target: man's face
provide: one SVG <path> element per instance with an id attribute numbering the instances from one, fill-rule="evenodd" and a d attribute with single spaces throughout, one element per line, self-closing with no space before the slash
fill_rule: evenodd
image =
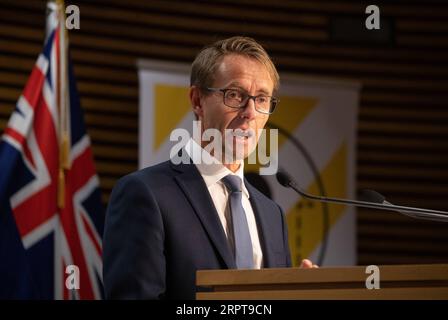
<path id="1" fill-rule="evenodd" d="M 269 116 L 256 111 L 254 99 L 250 99 L 245 107 L 240 109 L 236 109 L 226 106 L 223 99 L 223 93 L 219 91 L 201 96 L 201 111 L 198 116 L 202 123 L 202 131 L 211 128 L 217 129 L 221 132 L 223 139 L 223 151 L 228 152 L 232 143 L 233 157 L 237 160 L 241 160 L 247 157 L 255 148 L 262 130 L 267 122 Z M 265 66 L 256 60 L 239 55 L 233 54 L 224 56 L 215 74 L 215 80 L 212 86 L 214 88 L 226 89 L 230 88 L 242 90 L 253 96 L 264 95 L 272 95 L 274 84 Z M 234 134 L 225 133 L 226 129 L 231 129 Z M 242 151 L 237 153 L 238 149 Z"/>

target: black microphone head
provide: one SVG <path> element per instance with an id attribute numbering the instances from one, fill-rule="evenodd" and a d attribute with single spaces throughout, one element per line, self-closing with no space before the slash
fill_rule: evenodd
<path id="1" fill-rule="evenodd" d="M 289 188 L 293 180 L 292 179 L 286 172 L 278 170 L 276 174 L 277 181 L 283 186 Z"/>
<path id="2" fill-rule="evenodd" d="M 364 189 L 360 191 L 360 199 L 361 201 L 377 203 L 382 204 L 385 202 L 385 197 L 379 193 L 373 190 L 368 189 Z"/>

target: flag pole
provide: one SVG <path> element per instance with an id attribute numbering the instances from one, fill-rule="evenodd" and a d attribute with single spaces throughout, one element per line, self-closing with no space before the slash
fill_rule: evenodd
<path id="1" fill-rule="evenodd" d="M 69 136 L 68 109 L 69 105 L 68 92 L 67 56 L 68 34 L 65 25 L 66 16 L 65 15 L 65 6 L 63 0 L 55 0 L 58 8 L 59 30 L 59 54 L 60 60 L 58 76 L 59 88 L 58 93 L 59 115 L 59 166 L 58 189 L 58 206 L 61 210 L 65 205 L 65 170 L 70 169 L 69 149 L 70 145 Z"/>

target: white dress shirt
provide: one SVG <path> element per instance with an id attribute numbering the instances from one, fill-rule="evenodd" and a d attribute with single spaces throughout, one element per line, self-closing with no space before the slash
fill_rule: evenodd
<path id="1" fill-rule="evenodd" d="M 249 200 L 249 194 L 244 183 L 244 162 L 242 161 L 238 170 L 234 173 L 220 163 L 216 163 L 216 160 L 195 141 L 191 138 L 185 146 L 186 152 L 193 161 L 205 182 L 219 216 L 223 228 L 231 247 L 233 239 L 228 238 L 232 227 L 230 221 L 231 213 L 228 198 L 229 194 L 226 187 L 221 181 L 222 178 L 230 174 L 239 176 L 242 182 L 242 204 L 246 215 L 253 249 L 253 254 L 254 268 L 261 269 L 263 259 L 258 232 L 255 216 Z M 215 163 L 211 163 L 214 159 Z"/>

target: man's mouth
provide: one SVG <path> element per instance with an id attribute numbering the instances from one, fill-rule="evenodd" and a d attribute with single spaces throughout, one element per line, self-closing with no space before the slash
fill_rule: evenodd
<path id="1" fill-rule="evenodd" d="M 232 131 L 232 135 L 236 138 L 241 139 L 246 139 L 244 140 L 251 138 L 254 134 L 254 133 L 253 129 L 245 129 L 247 130 L 240 129 L 236 129 Z"/>

